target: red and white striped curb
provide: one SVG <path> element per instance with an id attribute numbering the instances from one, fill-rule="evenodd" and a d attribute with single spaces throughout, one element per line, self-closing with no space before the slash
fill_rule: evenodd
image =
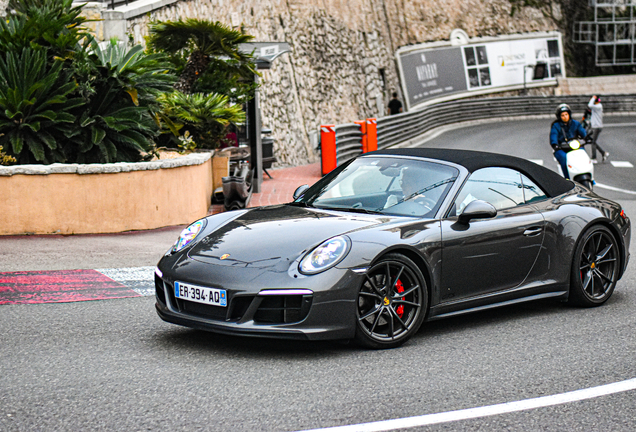
<path id="1" fill-rule="evenodd" d="M 0 273 L 0 305 L 11 304 L 56 303 L 147 296 L 154 295 L 154 267 L 147 267 L 68 270 L 38 271 L 8 272 Z"/>

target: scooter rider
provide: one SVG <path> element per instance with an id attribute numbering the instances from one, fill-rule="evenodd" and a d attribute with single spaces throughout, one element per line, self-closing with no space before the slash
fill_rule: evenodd
<path id="1" fill-rule="evenodd" d="M 569 179 L 569 175 L 566 160 L 566 152 L 560 148 L 560 144 L 574 138 L 585 138 L 587 133 L 584 127 L 576 120 L 571 119 L 572 113 L 570 107 L 566 104 L 562 104 L 557 107 L 555 114 L 557 119 L 552 123 L 550 134 L 550 144 L 553 148 L 555 157 L 561 166 L 564 176 Z"/>

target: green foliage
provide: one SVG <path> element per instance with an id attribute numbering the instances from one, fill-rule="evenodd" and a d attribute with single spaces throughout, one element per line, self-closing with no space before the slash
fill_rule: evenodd
<path id="1" fill-rule="evenodd" d="M 0 144 L 5 145 L 9 154 L 16 157 L 19 163 L 42 163 L 63 162 L 67 159 L 63 150 L 58 145 L 69 131 L 69 124 L 74 123 L 74 117 L 69 111 L 84 104 L 81 99 L 70 97 L 76 87 L 76 83 L 68 80 L 68 75 L 62 68 L 62 62 L 56 60 L 50 67 L 47 63 L 47 52 L 43 49 L 36 50 L 24 47 L 19 54 L 8 52 L 0 56 L 0 134 Z"/>
<path id="2" fill-rule="evenodd" d="M 158 100 L 161 104 L 162 109 L 159 115 L 163 120 L 168 119 L 174 125 L 182 125 L 192 136 L 198 147 L 214 149 L 219 147 L 226 134 L 226 127 L 230 124 L 241 123 L 245 121 L 245 114 L 239 105 L 230 105 L 227 96 L 216 94 L 187 94 L 177 91 L 159 96 Z"/>
<path id="3" fill-rule="evenodd" d="M 16 14 L 9 14 L 5 20 L 0 20 L 0 52 L 5 51 L 19 52 L 24 48 L 29 47 L 34 49 L 43 48 L 48 48 L 49 57 L 73 58 L 77 44 L 88 35 L 87 29 L 81 25 L 87 21 L 81 14 L 81 5 L 73 6 L 72 0 L 12 0 L 9 5 L 9 9 L 15 10 Z"/>
<path id="4" fill-rule="evenodd" d="M 150 113 L 151 109 L 157 109 L 156 94 L 171 90 L 176 77 L 172 73 L 172 64 L 160 53 L 146 55 L 140 45 L 129 49 L 125 45 L 112 41 L 101 47 L 80 25 L 86 21 L 80 15 L 81 7 L 72 7 L 72 0 L 20 0 L 11 5 L 18 12 L 0 23 L 0 46 L 7 54 L 0 57 L 0 133 L 4 133 L 0 140 L 19 163 L 75 162 L 79 163 L 137 161 L 151 155 L 154 150 L 154 141 L 159 129 Z"/>
<path id="5" fill-rule="evenodd" d="M 145 106 L 154 103 L 156 95 L 163 92 L 170 92 L 176 79 L 172 73 L 174 68 L 165 55 L 160 53 L 144 54 L 142 46 L 136 45 L 129 49 L 125 44 L 113 40 L 103 49 L 93 40 L 91 44 L 91 50 L 98 60 L 96 65 L 108 69 L 108 75 L 117 80 L 119 86 L 125 89 L 135 104 Z"/>
<path id="6" fill-rule="evenodd" d="M 196 83 L 211 71 L 216 74 L 213 78 L 226 82 L 230 82 L 248 74 L 252 77 L 256 71 L 251 55 L 240 51 L 239 44 L 251 41 L 253 37 L 232 29 L 218 22 L 213 22 L 195 19 L 179 20 L 180 21 L 155 22 L 150 25 L 150 35 L 147 39 L 149 49 L 163 51 L 170 55 L 179 73 L 179 80 L 175 85 L 175 89 L 187 93 L 210 89 L 211 76 L 207 78 L 208 84 L 194 88 Z M 236 100 L 248 94 L 250 88 L 245 88 L 243 94 L 239 95 L 224 93 Z"/>
<path id="7" fill-rule="evenodd" d="M 253 63 L 246 64 L 235 60 L 226 60 L 212 59 L 207 69 L 194 84 L 193 91 L 203 93 L 214 93 L 227 96 L 232 103 L 244 104 L 251 100 L 259 86 L 254 79 Z"/>
<path id="8" fill-rule="evenodd" d="M 187 129 L 183 135 L 178 137 L 179 142 L 178 147 L 184 152 L 192 151 L 196 148 L 196 144 L 191 136 L 189 130 L 188 132 Z"/>
<path id="9" fill-rule="evenodd" d="M 253 37 L 232 29 L 220 23 L 194 19 L 151 23 L 148 41 L 149 52 L 164 51 L 168 56 L 179 76 L 179 80 L 174 86 L 177 91 L 160 97 L 161 109 L 156 112 L 155 118 L 162 128 L 162 141 L 172 141 L 167 145 L 183 147 L 186 140 L 188 146 L 192 146 L 191 140 L 182 138 L 189 133 L 197 146 L 204 148 L 216 148 L 224 141 L 228 124 L 245 122 L 245 114 L 238 104 L 243 104 L 252 99 L 257 86 L 254 81 L 256 70 L 252 55 L 240 51 L 239 44 L 251 41 Z"/>
<path id="10" fill-rule="evenodd" d="M 152 156 L 159 133 L 172 137 L 181 148 L 192 149 L 197 145 L 213 149 L 222 141 L 228 124 L 244 122 L 245 116 L 239 105 L 231 105 L 229 101 L 244 102 L 253 95 L 255 68 L 250 56 L 240 52 L 238 45 L 253 38 L 217 23 L 198 20 L 159 23 L 149 38 L 149 50 L 144 52 L 141 46 L 128 47 L 115 41 L 99 45 L 83 26 L 86 21 L 81 15 L 81 5 L 75 6 L 71 0 L 11 0 L 9 7 L 16 12 L 0 22 L 0 143 L 4 149 L 2 163 L 11 163 L 13 157 L 20 163 L 74 162 L 79 163 L 137 161 Z M 177 80 L 176 71 L 180 71 L 180 82 L 190 91 L 194 88 L 197 93 L 192 95 L 172 91 Z"/>
<path id="11" fill-rule="evenodd" d="M 170 73 L 170 65 L 161 54 L 144 55 L 141 45 L 128 49 L 124 44 L 112 41 L 103 48 L 92 40 L 89 62 L 75 71 L 78 78 L 82 83 L 82 93 L 88 105 L 76 114 L 78 118 L 76 132 L 69 136 L 69 149 L 67 153 L 72 154 L 75 162 L 82 163 L 100 162 L 105 163 L 123 161 L 137 161 L 153 151 L 154 145 L 153 139 L 158 135 L 158 127 L 149 112 L 149 108 L 156 108 L 156 95 L 163 91 L 170 90 L 175 79 Z"/>
<path id="12" fill-rule="evenodd" d="M 253 36 L 244 34 L 220 23 L 196 19 L 188 19 L 176 21 L 157 22 L 151 23 L 148 44 L 155 49 L 171 53 L 176 53 L 188 48 L 189 52 L 200 51 L 208 56 L 224 55 L 237 60 L 248 60 L 249 56 L 239 52 L 237 48 L 238 44 L 251 41 Z"/>

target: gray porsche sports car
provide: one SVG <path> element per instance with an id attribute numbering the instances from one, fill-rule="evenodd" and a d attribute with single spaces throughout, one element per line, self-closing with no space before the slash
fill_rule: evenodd
<path id="1" fill-rule="evenodd" d="M 160 261 L 156 270 L 156 310 L 162 319 L 177 324 L 226 334 L 303 339 L 353 339 L 370 348 L 398 347 L 416 333 L 424 321 L 521 302 L 552 298 L 585 307 L 601 305 L 610 298 L 629 261 L 630 222 L 620 205 L 527 160 L 491 153 L 435 149 L 400 149 L 366 153 L 335 169 L 311 187 L 300 186 L 289 204 L 232 211 L 200 219 L 184 230 L 175 244 Z"/>

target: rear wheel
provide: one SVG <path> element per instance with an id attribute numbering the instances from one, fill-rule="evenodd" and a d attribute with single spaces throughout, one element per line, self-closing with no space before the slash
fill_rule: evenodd
<path id="1" fill-rule="evenodd" d="M 603 226 L 598 225 L 589 228 L 582 236 L 576 248 L 573 260 L 571 275 L 571 282 L 569 298 L 570 303 L 581 306 L 588 307 L 601 305 L 611 297 L 616 284 L 619 271 L 619 258 L 618 243 L 610 230 Z"/>
<path id="2" fill-rule="evenodd" d="M 368 271 L 365 280 L 360 288 L 357 303 L 357 314 L 356 341 L 362 345 L 370 348 L 381 349 L 392 348 L 400 346 L 415 334 L 421 325 L 427 309 L 428 295 L 426 284 L 423 275 L 417 266 L 407 257 L 397 254 L 389 254 L 383 258 Z"/>

